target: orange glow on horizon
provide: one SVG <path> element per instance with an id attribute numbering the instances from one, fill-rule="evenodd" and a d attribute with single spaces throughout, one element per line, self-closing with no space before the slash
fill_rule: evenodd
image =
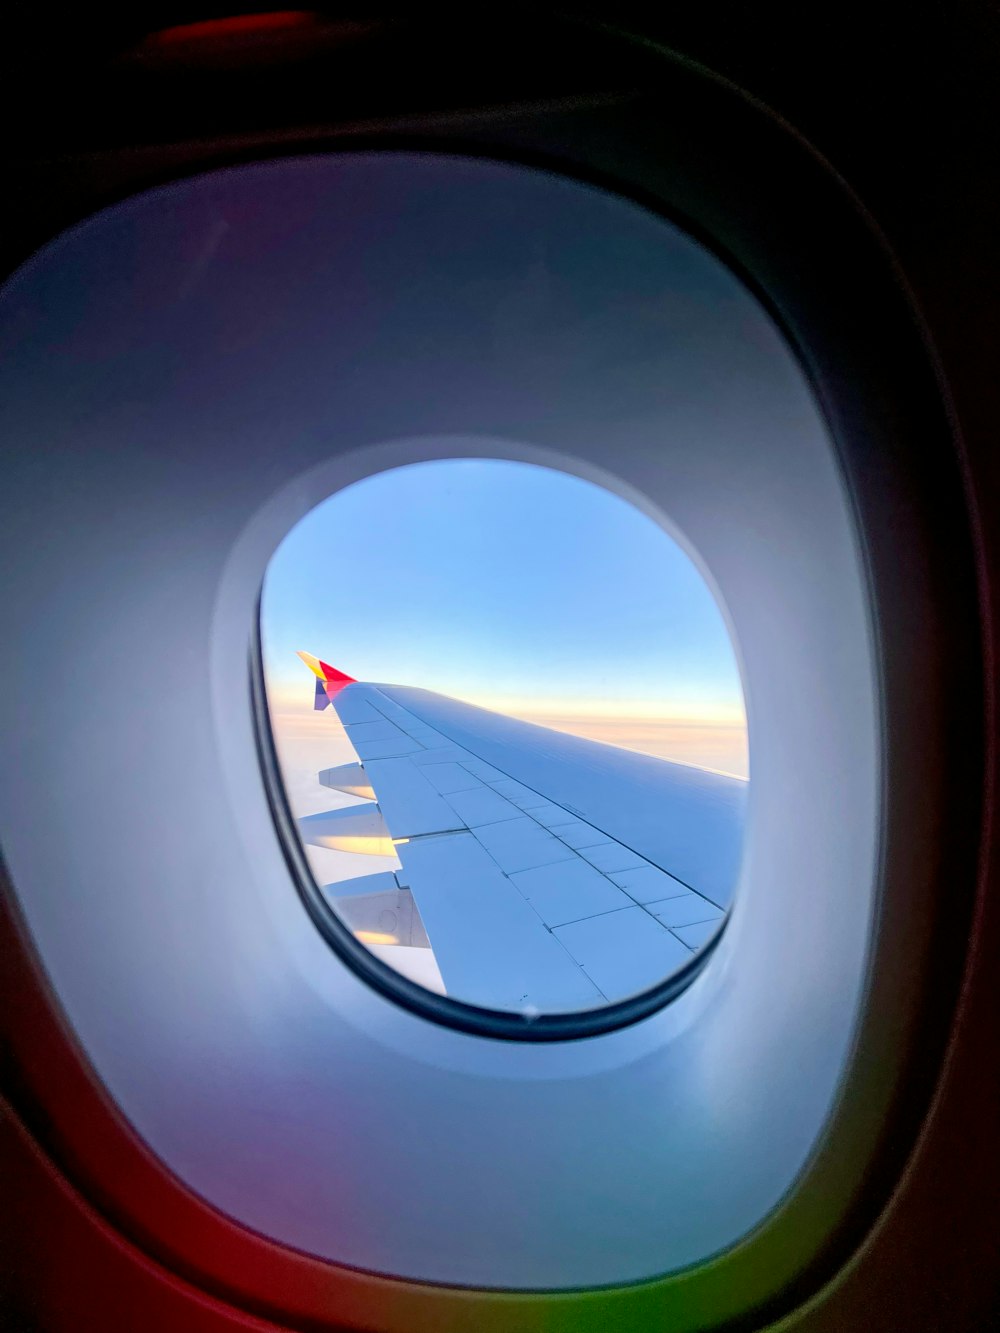
<path id="1" fill-rule="evenodd" d="M 737 705 L 701 708 L 687 703 L 668 712 L 662 701 L 645 705 L 631 701 L 575 700 L 562 701 L 508 697 L 465 695 L 463 702 L 558 731 L 674 762 L 687 764 L 746 780 L 749 771 L 748 736 L 744 711 Z M 308 752 L 317 770 L 328 766 L 339 753 L 344 761 L 354 754 L 345 730 L 331 710 L 315 713 L 307 688 L 288 688 L 283 682 L 268 689 L 272 726 L 280 750 L 292 744 L 303 757 Z"/>
<path id="2" fill-rule="evenodd" d="M 438 692 L 476 707 L 529 721 L 543 721 L 548 725 L 550 719 L 573 720 L 578 719 L 703 726 L 746 726 L 745 711 L 740 704 L 706 705 L 698 703 L 674 703 L 666 706 L 662 701 L 644 701 L 577 698 L 568 699 L 448 692 L 442 689 Z M 271 686 L 268 691 L 272 711 L 286 711 L 300 715 L 312 715 L 312 696 L 297 686 L 282 682 Z"/>

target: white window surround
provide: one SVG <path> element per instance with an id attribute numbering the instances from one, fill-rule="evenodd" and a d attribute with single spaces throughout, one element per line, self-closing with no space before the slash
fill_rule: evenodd
<path id="1" fill-rule="evenodd" d="M 388 222 L 396 173 L 424 181 L 441 217 L 503 209 L 514 187 L 560 194 L 567 228 L 619 211 L 622 231 L 644 245 L 663 222 L 587 187 L 509 166 L 390 155 L 303 159 L 234 171 L 144 194 L 64 235 L 20 273 L 6 299 L 52 321 L 47 344 L 18 364 L 12 418 L 34 449 L 9 488 L 8 566 L 31 570 L 2 590 L 7 639 L 20 645 L 2 701 L 17 760 L 4 777 L 4 846 L 13 881 L 51 981 L 100 1077 L 149 1146 L 194 1190 L 242 1223 L 311 1253 L 360 1268 L 437 1282 L 536 1289 L 627 1283 L 694 1264 L 743 1238 L 786 1194 L 816 1146 L 837 1094 L 860 1010 L 876 881 L 880 757 L 877 689 L 867 590 L 850 506 L 825 430 L 796 361 L 759 305 L 709 254 L 683 241 L 730 296 L 717 315 L 740 328 L 714 394 L 701 384 L 665 403 L 654 387 L 672 366 L 653 357 L 638 385 L 579 355 L 578 329 L 547 330 L 556 375 L 543 395 L 517 335 L 482 350 L 428 322 L 425 288 L 401 289 L 373 267 L 364 306 L 335 312 L 341 325 L 363 315 L 367 364 L 338 379 L 315 351 L 316 324 L 256 328 L 254 346 L 241 346 L 235 311 L 196 341 L 218 352 L 209 378 L 187 356 L 185 332 L 215 315 L 194 286 L 178 313 L 91 305 L 67 331 L 38 295 L 61 265 L 116 264 L 115 230 L 216 183 L 246 201 L 295 177 L 323 178 L 327 207 L 368 208 L 367 227 Z M 743 878 L 723 941 L 687 993 L 648 1020 L 600 1037 L 543 1047 L 502 1043 L 435 1026 L 376 994 L 329 951 L 292 888 L 257 764 L 245 666 L 261 578 L 271 551 L 297 519 L 333 491 L 382 469 L 431 457 L 508 457 L 563 468 L 618 491 L 685 541 L 726 607 L 744 676 L 753 767 Z M 372 310 L 419 342 L 422 371 L 407 385 L 378 364 Z M 161 335 L 170 372 L 154 383 L 135 378 L 129 349 Z M 616 306 L 592 338 L 600 350 L 628 344 L 636 312 Z M 92 364 L 88 383 L 70 394 L 67 358 Z M 249 375 L 270 359 L 284 377 L 268 389 Z M 259 269 L 245 299 L 267 300 L 267 274 Z M 529 250 L 535 222 L 526 210 L 515 220 Z M 768 365 L 774 380 L 756 379 L 740 356 Z M 596 415 L 592 391 L 606 370 L 609 384 Z M 457 261 L 437 283 L 464 283 Z M 50 697 L 67 673 L 65 703 Z"/>

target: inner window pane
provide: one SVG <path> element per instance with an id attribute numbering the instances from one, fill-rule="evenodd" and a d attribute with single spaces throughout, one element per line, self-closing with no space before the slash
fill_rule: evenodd
<path id="1" fill-rule="evenodd" d="M 290 532 L 269 563 L 262 598 L 262 641 L 271 728 L 289 802 L 314 878 L 337 915 L 375 955 L 430 990 L 493 1010 L 558 1014 L 604 1006 L 644 991 L 683 967 L 715 935 L 729 907 L 740 861 L 748 772 L 745 712 L 735 654 L 720 608 L 693 560 L 659 523 L 602 486 L 547 467 L 496 459 L 448 459 L 395 468 L 342 490 L 312 510 Z"/>

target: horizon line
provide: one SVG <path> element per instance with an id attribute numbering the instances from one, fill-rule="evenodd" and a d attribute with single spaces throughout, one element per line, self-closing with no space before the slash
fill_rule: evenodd
<path id="1" fill-rule="evenodd" d="M 648 723 L 668 723 L 679 726 L 714 726 L 747 729 L 745 710 L 735 705 L 700 710 L 690 706 L 680 711 L 664 712 L 662 703 L 624 703 L 576 700 L 562 704 L 535 697 L 457 694 L 446 694 L 442 691 L 432 691 L 466 704 L 509 715 L 558 719 Z M 296 685 L 281 683 L 268 684 L 268 694 L 274 705 L 288 705 L 305 712 L 311 710 L 312 694 L 310 690 L 303 691 Z M 369 685 L 389 682 L 362 682 Z"/>

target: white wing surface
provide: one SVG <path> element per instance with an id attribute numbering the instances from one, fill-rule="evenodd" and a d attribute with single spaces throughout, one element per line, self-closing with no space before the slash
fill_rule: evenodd
<path id="1" fill-rule="evenodd" d="M 713 934 L 729 905 L 739 867 L 747 783 L 522 722 L 424 690 L 322 678 L 331 668 L 301 653 L 317 675 L 317 707 L 333 706 L 360 761 L 322 772 L 321 783 L 370 801 L 299 821 L 304 840 L 347 850 L 395 851 L 403 866 L 378 897 L 356 898 L 363 879 L 332 887 L 339 911 L 356 930 L 361 903 L 368 911 L 409 889 L 448 994 L 485 1007 L 551 1012 L 592 1007 L 642 991 L 675 971 Z"/>

